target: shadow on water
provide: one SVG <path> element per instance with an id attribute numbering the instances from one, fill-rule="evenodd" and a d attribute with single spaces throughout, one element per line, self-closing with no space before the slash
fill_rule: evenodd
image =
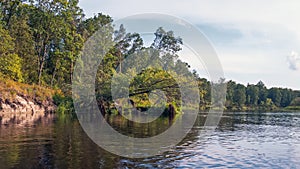
<path id="1" fill-rule="evenodd" d="M 166 116 L 163 115 L 152 121 L 148 123 L 137 123 L 139 122 L 132 121 L 121 115 L 110 115 L 106 114 L 105 117 L 106 122 L 113 128 L 120 133 L 131 137 L 140 138 L 145 138 L 154 136 L 164 132 L 165 131 L 170 127 L 179 115 L 177 115 L 177 117 L 170 118 Z M 138 120 L 140 112 L 135 115 L 132 115 L 137 117 Z"/>
<path id="2" fill-rule="evenodd" d="M 34 121 L 28 121 L 25 123 L 19 123 L 7 125 L 1 125 L 0 130 L 0 168 L 113 168 L 203 168 L 219 168 L 235 167 L 239 168 L 250 167 L 267 167 L 271 168 L 281 166 L 291 168 L 300 166 L 298 162 L 300 150 L 300 134 L 296 131 L 300 131 L 300 113 L 225 113 L 222 118 L 218 127 L 211 135 L 200 137 L 199 133 L 202 129 L 207 115 L 206 113 L 199 113 L 196 123 L 186 138 L 173 149 L 160 155 L 152 157 L 140 159 L 133 159 L 120 157 L 112 154 L 97 146 L 84 132 L 74 114 L 48 115 Z M 129 136 L 142 137 L 148 137 L 159 134 L 167 129 L 172 123 L 168 117 L 161 117 L 154 121 L 148 124 L 139 124 L 126 119 L 122 116 L 114 115 L 106 115 L 105 120 L 112 126 L 121 133 Z"/>

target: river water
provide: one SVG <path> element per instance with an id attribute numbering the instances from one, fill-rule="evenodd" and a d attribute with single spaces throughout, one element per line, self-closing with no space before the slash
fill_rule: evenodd
<path id="1" fill-rule="evenodd" d="M 290 113 L 257 113 L 253 112 L 243 113 L 236 113 L 224 113 L 220 123 L 216 130 L 208 136 L 198 134 L 202 129 L 206 114 L 204 113 L 199 113 L 196 123 L 190 132 L 184 140 L 171 150 L 162 154 L 153 157 L 138 159 L 133 159 L 116 156 L 104 150 L 93 143 L 83 131 L 75 115 L 58 115 L 60 116 L 49 115 L 38 119 L 34 122 L 5 124 L 0 126 L 0 168 L 66 168 L 83 169 L 96 168 L 300 168 L 300 112 Z M 107 118 L 110 124 L 124 134 L 132 134 L 134 125 L 130 125 L 121 118 L 117 116 L 112 116 Z M 142 130 L 137 127 L 137 133 L 144 132 L 155 134 L 162 129 L 163 124 L 168 124 L 168 119 L 162 119 L 155 123 L 146 130 Z"/>

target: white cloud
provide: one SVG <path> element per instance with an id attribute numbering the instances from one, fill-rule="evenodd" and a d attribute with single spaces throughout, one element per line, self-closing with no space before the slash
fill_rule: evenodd
<path id="1" fill-rule="evenodd" d="M 287 61 L 289 65 L 289 68 L 292 70 L 298 70 L 300 67 L 300 56 L 295 52 L 293 50 L 289 56 L 287 56 Z"/>
<path id="2" fill-rule="evenodd" d="M 84 7 L 89 17 L 95 13 L 102 12 L 109 14 L 115 18 L 120 18 L 139 13 L 154 13 L 152 12 L 164 13 L 179 16 L 195 23 L 199 21 L 222 23 L 234 23 L 234 25 L 239 25 L 241 28 L 246 26 L 247 30 L 256 27 L 260 25 L 252 23 L 265 23 L 282 24 L 292 31 L 298 32 L 299 35 L 300 22 L 298 22 L 300 14 L 299 5 L 300 7 L 300 1 L 296 0 L 283 1 L 279 0 L 267 0 L 263 1 L 259 0 L 245 0 L 241 1 L 233 0 L 191 0 L 187 1 L 171 0 L 153 0 L 149 1 L 133 0 L 114 0 L 106 1 L 102 0 L 98 1 L 92 0 L 80 0 L 80 5 Z"/>

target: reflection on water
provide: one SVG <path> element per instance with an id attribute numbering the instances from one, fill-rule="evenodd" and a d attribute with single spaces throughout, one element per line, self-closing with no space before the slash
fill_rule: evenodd
<path id="1" fill-rule="evenodd" d="M 116 156 L 98 147 L 86 135 L 81 128 L 79 123 L 73 115 L 62 115 L 55 117 L 51 115 L 41 118 L 34 123 L 28 123 L 9 125 L 1 125 L 0 130 L 0 168 L 93 168 L 219 168 L 226 168 L 230 167 L 241 168 L 300 168 L 300 113 L 225 113 L 216 131 L 209 135 L 199 135 L 205 120 L 206 114 L 199 114 L 196 124 L 186 138 L 172 150 L 163 154 L 149 158 L 139 159 L 130 159 Z M 134 124 L 125 120 L 119 116 L 109 116 L 105 118 L 115 129 L 120 131 L 124 134 L 138 136 L 149 136 L 154 135 L 166 129 L 170 123 L 168 118 L 161 118 L 147 128 Z"/>
<path id="2" fill-rule="evenodd" d="M 0 112 L 0 125 L 18 124 L 20 125 L 25 124 L 33 123 L 42 119 L 46 119 L 48 116 L 52 116 L 51 114 L 47 113 L 45 115 L 44 111 L 30 111 L 26 112 L 18 112 L 20 113 L 12 112 L 7 113 L 5 112 Z"/>
<path id="3" fill-rule="evenodd" d="M 105 118 L 109 125 L 122 134 L 125 135 L 132 137 L 139 138 L 145 138 L 155 136 L 167 130 L 173 123 L 176 119 L 177 118 L 172 119 L 172 118 L 165 117 L 161 117 L 148 123 L 136 123 L 132 121 L 125 118 L 124 116 L 120 115 L 106 115 Z"/>

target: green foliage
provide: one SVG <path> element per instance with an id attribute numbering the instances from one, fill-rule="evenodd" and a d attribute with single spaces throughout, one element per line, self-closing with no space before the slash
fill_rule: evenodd
<path id="1" fill-rule="evenodd" d="M 230 110 L 241 110 L 243 106 L 247 110 L 277 110 L 275 109 L 286 107 L 292 104 L 293 99 L 296 97 L 298 92 L 290 89 L 276 88 L 267 89 L 263 82 L 259 81 L 256 85 L 250 84 L 246 86 L 241 84 L 237 84 L 232 81 L 227 81 L 227 86 L 226 107 Z M 242 105 L 245 103 L 246 107 Z"/>
<path id="2" fill-rule="evenodd" d="M 155 39 L 151 46 L 153 48 L 160 50 L 164 51 L 162 52 L 170 53 L 174 54 L 182 49 L 181 46 L 183 43 L 181 38 L 179 37 L 175 37 L 173 31 L 169 31 L 167 32 L 161 27 L 159 28 L 158 28 L 154 34 L 155 34 Z"/>
<path id="3" fill-rule="evenodd" d="M 70 85 L 72 80 L 74 65 L 76 61 L 79 57 L 84 43 L 87 39 L 103 26 L 112 22 L 112 20 L 109 16 L 100 14 L 91 18 L 84 19 L 83 11 L 78 5 L 78 0 L 73 0 L 67 1 L 63 0 L 51 1 L 39 1 L 35 0 L 29 1 L 17 0 L 9 1 L 5 0 L 0 2 L 0 16 L 1 22 L 0 35 L 1 33 L 0 55 L 3 63 L 1 69 L 2 73 L 9 78 L 20 81 L 21 79 L 19 71 L 19 67 L 21 67 L 22 77 L 26 83 L 62 88 L 66 92 L 70 91 Z M 12 59 L 16 59 L 16 63 L 7 65 Z M 7 66 L 3 66 L 4 62 Z"/>
<path id="4" fill-rule="evenodd" d="M 233 100 L 236 104 L 237 103 L 238 106 L 243 106 L 245 104 L 246 100 L 246 90 L 245 86 L 241 85 L 242 84 L 237 84 L 235 89 L 234 90 L 234 95 Z"/>
<path id="5" fill-rule="evenodd" d="M 0 72 L 2 72 L 5 76 L 17 81 L 21 82 L 23 81 L 21 69 L 21 61 L 20 57 L 16 54 L 9 54 L 0 57 Z"/>
<path id="6" fill-rule="evenodd" d="M 36 56 L 34 52 L 34 42 L 32 38 L 32 33 L 28 24 L 27 25 L 28 20 L 28 16 L 22 12 L 19 14 L 15 14 L 17 15 L 12 16 L 11 21 L 9 27 L 11 37 L 13 37 L 15 46 L 15 52 L 22 60 L 20 63 L 24 82 L 29 83 L 33 83 L 38 80 L 37 79 L 37 72 L 36 70 L 37 64 L 38 66 Z"/>
<path id="7" fill-rule="evenodd" d="M 258 103 L 261 105 L 267 101 L 268 92 L 266 87 L 262 81 L 259 81 L 256 85 L 259 89 L 259 96 Z"/>
<path id="8" fill-rule="evenodd" d="M 14 52 L 15 47 L 13 42 L 13 38 L 10 36 L 8 31 L 6 30 L 0 25 L 0 72 L 5 76 L 17 81 L 21 81 L 23 80 L 22 76 L 21 67 L 21 60 L 19 56 L 15 53 Z"/>
<path id="9" fill-rule="evenodd" d="M 248 105 L 252 105 L 256 106 L 258 104 L 259 96 L 259 89 L 258 87 L 254 85 L 250 85 L 248 84 L 246 91 L 246 104 Z"/>
<path id="10" fill-rule="evenodd" d="M 70 112 L 74 112 L 74 108 L 72 99 L 71 97 L 62 95 L 63 94 L 56 93 L 53 97 L 54 104 L 57 105 L 57 109 L 56 112 L 60 114 L 65 114 Z"/>
<path id="11" fill-rule="evenodd" d="M 114 77 L 116 85 L 120 85 L 129 83 L 129 95 L 137 107 L 142 107 L 146 108 L 151 107 L 150 95 L 159 93 L 152 93 L 157 90 L 162 91 L 166 97 L 166 104 L 169 103 L 176 107 L 180 107 L 180 95 L 178 83 L 193 85 L 187 75 L 194 76 L 189 70 L 189 65 L 188 64 L 177 59 L 179 57 L 175 54 L 180 48 L 181 43 L 182 43 L 180 38 L 176 38 L 172 32 L 166 32 L 160 27 L 158 31 L 162 32 L 162 34 L 155 33 L 156 36 L 163 36 L 163 38 L 156 37 L 154 41 L 160 46 L 153 45 L 149 48 L 143 46 L 143 41 L 138 33 L 127 33 L 122 24 L 119 29 L 113 33 L 115 45 L 103 59 L 99 67 L 96 78 L 96 92 L 98 100 L 104 100 L 107 102 L 112 103 L 111 92 L 111 88 L 112 78 Z M 132 66 L 122 66 L 123 62 L 129 55 L 135 59 L 128 59 L 124 64 Z M 118 92 L 127 90 L 120 87 Z M 134 77 L 132 81 L 128 82 L 129 77 Z M 175 80 L 173 76 L 178 76 L 179 78 Z M 159 64 L 163 67 L 156 68 Z M 175 70 L 167 70 L 172 67 Z M 152 66 L 147 68 L 148 63 Z"/>
<path id="12" fill-rule="evenodd" d="M 112 21 L 111 17 L 106 15 L 101 14 L 103 13 L 98 13 L 98 14 L 91 18 L 89 18 L 79 23 L 79 27 L 78 29 L 80 33 L 83 37 L 85 39 L 89 38 L 91 36 L 103 26 L 111 23 Z"/>
<path id="13" fill-rule="evenodd" d="M 271 88 L 269 92 L 267 93 L 269 93 L 268 98 L 272 99 L 272 101 L 276 106 L 280 106 L 282 95 L 281 90 L 278 88 Z"/>

